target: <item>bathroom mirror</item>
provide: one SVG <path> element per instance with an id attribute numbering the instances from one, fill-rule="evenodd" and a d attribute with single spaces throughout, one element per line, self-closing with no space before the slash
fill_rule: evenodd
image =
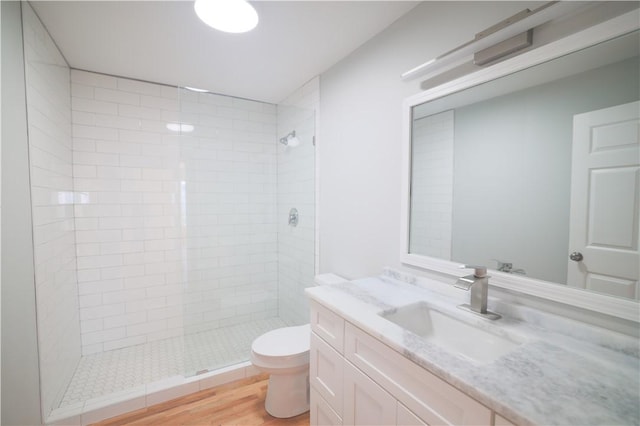
<path id="1" fill-rule="evenodd" d="M 404 180 L 402 262 L 407 264 L 460 275 L 459 264 L 483 264 L 493 269 L 491 284 L 633 320 L 638 321 L 639 276 L 640 260 L 638 256 L 640 191 L 640 152 L 638 148 L 638 118 L 640 92 L 639 41 L 637 10 L 459 79 L 418 94 L 405 102 Z M 613 151 L 614 163 L 594 165 L 588 154 L 595 152 L 597 157 Z"/>

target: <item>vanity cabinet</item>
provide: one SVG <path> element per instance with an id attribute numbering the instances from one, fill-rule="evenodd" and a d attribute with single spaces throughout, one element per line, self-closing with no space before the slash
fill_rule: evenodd
<path id="1" fill-rule="evenodd" d="M 312 331 L 310 351 L 311 425 L 434 425 L 439 424 L 462 425 L 495 425 L 509 425 L 508 421 L 496 415 L 491 410 L 436 376 L 406 358 L 377 339 L 345 320 L 340 316 L 312 300 L 311 307 L 311 325 Z"/>
<path id="2" fill-rule="evenodd" d="M 409 409 L 399 402 L 397 402 L 397 417 L 396 415 L 397 420 L 396 424 L 404 426 L 429 426 L 419 418 L 413 413 Z"/>
<path id="3" fill-rule="evenodd" d="M 318 392 L 314 386 L 311 386 L 310 391 L 310 425 L 334 426 L 343 425 L 342 419 Z"/>
<path id="4" fill-rule="evenodd" d="M 516 425 L 503 417 L 497 414 L 495 414 L 494 426 L 514 426 Z"/>
<path id="5" fill-rule="evenodd" d="M 315 390 L 341 418 L 342 415 L 343 397 L 343 377 L 344 361 L 343 356 L 314 333 L 311 334 L 310 351 L 310 384 Z"/>
<path id="6" fill-rule="evenodd" d="M 427 424 L 482 425 L 491 425 L 491 410 L 481 404 L 421 367 L 410 361 L 400 354 L 350 323 L 345 323 L 345 358 L 392 394 Z"/>
<path id="7" fill-rule="evenodd" d="M 344 389 L 343 420 L 345 425 L 360 425 L 383 426 L 396 424 L 396 408 L 397 402 L 395 398 L 349 362 L 345 362 L 344 375 Z"/>
<path id="8" fill-rule="evenodd" d="M 344 333 L 344 319 L 325 307 L 316 303 L 312 303 L 311 310 L 311 320 L 310 320 L 312 331 L 334 348 L 340 353 L 343 353 Z"/>

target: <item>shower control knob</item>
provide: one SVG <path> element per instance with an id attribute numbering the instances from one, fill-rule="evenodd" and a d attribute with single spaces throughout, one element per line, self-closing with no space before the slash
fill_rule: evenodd
<path id="1" fill-rule="evenodd" d="M 582 253 L 578 252 L 572 252 L 569 256 L 570 260 L 577 262 L 578 262 L 582 261 L 584 257 L 583 257 Z"/>
<path id="2" fill-rule="evenodd" d="M 298 214 L 298 210 L 295 208 L 291 208 L 289 214 L 288 221 L 288 225 L 295 227 L 298 225 L 299 216 Z"/>

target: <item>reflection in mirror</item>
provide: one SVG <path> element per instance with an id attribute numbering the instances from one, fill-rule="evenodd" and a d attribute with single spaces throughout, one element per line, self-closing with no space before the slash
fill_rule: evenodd
<path id="1" fill-rule="evenodd" d="M 632 299 L 639 299 L 638 279 L 640 260 L 638 253 L 640 180 L 640 155 L 638 137 L 638 100 L 640 96 L 639 33 L 630 34 L 412 108 L 409 253 L 464 263 L 485 264 L 496 270 Z"/>

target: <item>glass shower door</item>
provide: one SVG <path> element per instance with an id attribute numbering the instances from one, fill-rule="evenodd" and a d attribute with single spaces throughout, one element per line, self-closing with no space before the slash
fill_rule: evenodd
<path id="1" fill-rule="evenodd" d="M 277 319 L 278 306 L 276 196 L 277 183 L 276 170 L 277 153 L 275 148 L 277 113 L 274 105 L 208 93 L 199 93 L 181 88 L 180 101 L 183 123 L 194 127 L 188 134 L 184 131 L 181 155 L 184 239 L 184 309 L 185 375 L 189 376 L 235 364 L 248 360 L 250 345 L 254 338 L 281 323 Z"/>
<path id="2" fill-rule="evenodd" d="M 316 259 L 315 250 L 316 239 L 315 191 L 316 182 L 315 175 L 315 110 L 294 106 L 278 105 L 278 152 L 277 159 L 278 249 L 278 316 L 286 325 L 300 325 L 309 322 L 309 307 L 307 298 L 304 293 L 304 289 L 314 285 Z M 295 210 L 295 220 L 290 219 Z M 295 133 L 295 137 L 286 138 Z"/>

